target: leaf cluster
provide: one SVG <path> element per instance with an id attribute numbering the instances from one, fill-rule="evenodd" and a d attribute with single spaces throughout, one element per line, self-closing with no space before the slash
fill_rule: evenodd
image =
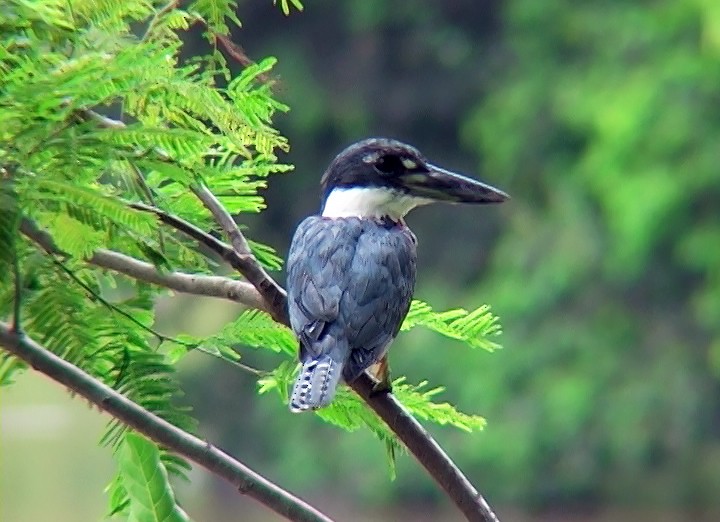
<path id="1" fill-rule="evenodd" d="M 209 214 L 191 194 L 191 185 L 206 185 L 232 213 L 257 212 L 265 206 L 259 192 L 269 174 L 290 170 L 277 162 L 276 151 L 288 149 L 287 141 L 271 126 L 272 113 L 288 109 L 272 97 L 269 83 L 257 80 L 274 66 L 272 57 L 246 68 L 230 82 L 228 65 L 217 50 L 184 63 L 180 57 L 183 34 L 193 24 L 205 24 L 209 40 L 229 31 L 226 21 L 237 23 L 234 2 L 201 1 L 188 3 L 185 9 L 146 0 L 110 1 L 10 0 L 0 10 L 0 317 L 11 318 L 32 338 L 161 417 L 190 432 L 196 426 L 187 409 L 176 402 L 182 391 L 174 378 L 175 368 L 164 351 L 169 339 L 153 330 L 154 298 L 164 290 L 115 276 L 83 263 L 99 248 L 111 249 L 168 270 L 191 266 L 194 272 L 213 272 L 217 262 L 179 235 L 161 229 L 155 215 L 129 207 L 131 200 L 158 206 L 211 231 L 215 225 Z M 31 220 L 51 235 L 59 254 L 45 251 L 20 233 L 22 220 Z M 136 509 L 120 476 L 111 486 L 111 513 Z M 127 434 L 122 426 L 113 422 L 102 441 L 117 449 L 123 447 Z M 9 383 L 21 364 L 0 353 L 0 383 Z M 258 258 L 275 269 L 280 261 L 271 248 L 251 241 Z M 162 451 L 162 460 L 171 472 L 183 474 L 187 463 Z"/>

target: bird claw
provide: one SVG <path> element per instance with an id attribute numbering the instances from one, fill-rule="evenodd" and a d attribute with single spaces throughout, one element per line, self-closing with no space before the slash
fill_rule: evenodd
<path id="1" fill-rule="evenodd" d="M 370 373 L 374 380 L 376 381 L 370 394 L 371 397 L 392 392 L 392 381 L 391 381 L 389 365 L 387 355 L 384 355 L 371 369 Z"/>

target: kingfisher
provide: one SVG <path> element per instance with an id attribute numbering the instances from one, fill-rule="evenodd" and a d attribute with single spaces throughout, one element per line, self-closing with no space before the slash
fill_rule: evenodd
<path id="1" fill-rule="evenodd" d="M 302 221 L 294 234 L 287 261 L 288 308 L 291 327 L 299 342 L 299 358 L 302 366 L 290 396 L 289 405 L 291 411 L 300 412 L 322 408 L 331 402 L 341 381 L 349 384 L 373 365 L 379 365 L 382 378 L 377 384 L 389 389 L 386 354 L 409 310 L 416 279 L 416 237 L 404 221 L 406 214 L 415 207 L 435 202 L 472 203 L 499 203 L 508 199 L 508 194 L 489 185 L 433 165 L 414 147 L 392 139 L 374 138 L 358 142 L 346 148 L 331 162 L 321 179 L 321 212 Z"/>

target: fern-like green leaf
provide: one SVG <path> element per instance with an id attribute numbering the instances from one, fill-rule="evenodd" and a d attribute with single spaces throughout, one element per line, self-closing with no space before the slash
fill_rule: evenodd
<path id="1" fill-rule="evenodd" d="M 290 387 L 297 373 L 297 362 L 284 361 L 273 370 L 258 380 L 258 394 L 264 394 L 273 390 L 277 391 L 282 401 L 286 403 L 288 399 Z"/>
<path id="2" fill-rule="evenodd" d="M 302 12 L 304 8 L 303 4 L 298 0 L 280 0 L 280 6 L 282 11 L 285 16 L 289 16 L 291 11 L 290 7 L 291 3 L 298 11 Z M 278 0 L 273 0 L 273 4 L 277 5 Z"/>
<path id="3" fill-rule="evenodd" d="M 469 432 L 483 429 L 486 423 L 485 419 L 479 416 L 464 413 L 459 411 L 453 406 L 446 402 L 439 403 L 434 401 L 435 397 L 444 391 L 444 387 L 437 387 L 427 390 L 428 381 L 423 381 L 416 385 L 407 384 L 405 378 L 401 377 L 393 382 L 393 392 L 408 410 L 415 416 L 442 425 L 450 425 Z"/>
<path id="4" fill-rule="evenodd" d="M 232 81 L 227 85 L 227 91 L 231 93 L 238 93 L 248 91 L 253 81 L 257 80 L 258 77 L 269 72 L 277 63 L 277 59 L 273 57 L 268 57 L 257 63 L 248 66 Z"/>
<path id="5" fill-rule="evenodd" d="M 273 270 L 280 270 L 283 264 L 283 260 L 272 247 L 250 240 L 248 240 L 249 245 L 251 250 L 260 263 L 266 268 Z"/>
<path id="6" fill-rule="evenodd" d="M 49 232 L 53 237 L 57 246 L 64 252 L 72 256 L 82 258 L 88 257 L 98 248 L 105 244 L 105 234 L 102 232 L 76 219 L 67 214 L 62 213 L 54 215 L 46 215 L 44 219 L 38 221 L 45 223 Z"/>
<path id="7" fill-rule="evenodd" d="M 265 348 L 277 352 L 282 352 L 295 358 L 297 351 L 297 342 L 294 335 L 290 329 L 277 323 L 266 313 L 255 310 L 249 310 L 244 312 L 234 321 L 226 325 L 219 334 L 208 339 L 203 342 L 203 346 L 212 345 L 244 345 L 259 348 Z"/>
<path id="8" fill-rule="evenodd" d="M 82 187 L 72 182 L 49 179 L 33 180 L 32 185 L 34 192 L 26 191 L 24 197 L 30 202 L 45 204 L 51 201 L 62 204 L 68 212 L 74 211 L 76 217 L 98 229 L 107 228 L 107 220 L 125 229 L 129 229 L 141 235 L 150 235 L 157 225 L 157 221 L 154 215 L 132 209 L 116 199 L 105 195 L 96 188 Z"/>
<path id="9" fill-rule="evenodd" d="M 237 10 L 237 2 L 234 0 L 196 0 L 190 4 L 190 10 L 199 13 L 206 21 L 210 30 L 213 32 L 225 35 L 229 33 L 230 29 L 227 24 L 227 20 L 232 21 L 238 28 L 241 24 L 236 14 Z"/>
<path id="10" fill-rule="evenodd" d="M 13 378 L 18 371 L 25 369 L 28 366 L 23 362 L 6 352 L 0 353 L 0 387 L 14 383 Z"/>
<path id="11" fill-rule="evenodd" d="M 418 300 L 413 300 L 410 310 L 402 326 L 402 330 L 408 330 L 417 326 L 423 326 L 451 338 L 462 341 L 475 348 L 480 348 L 490 351 L 500 348 L 499 344 L 489 339 L 501 335 L 501 328 L 498 317 L 491 313 L 489 306 L 484 305 L 471 312 L 461 309 L 455 309 L 444 312 L 435 312 L 428 304 Z"/>
<path id="12" fill-rule="evenodd" d="M 147 153 L 152 156 L 152 151 L 156 150 L 158 154 L 172 157 L 197 156 L 207 151 L 211 144 L 215 141 L 213 137 L 207 134 L 193 130 L 172 128 L 168 129 L 150 128 L 140 125 L 134 125 L 123 128 L 115 129 L 105 129 L 97 131 L 97 137 L 102 140 L 117 145 L 123 145 L 133 147 L 138 151 Z"/>

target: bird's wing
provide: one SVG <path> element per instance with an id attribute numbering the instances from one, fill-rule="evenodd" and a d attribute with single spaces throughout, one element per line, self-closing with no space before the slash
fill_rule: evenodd
<path id="1" fill-rule="evenodd" d="M 300 359 L 304 361 L 324 355 L 330 355 L 345 366 L 344 379 L 351 381 L 370 365 L 377 361 L 395 336 L 408 310 L 415 282 L 415 242 L 411 232 L 403 227 L 388 228 L 375 223 L 354 218 L 334 219 L 311 217 L 302 222 L 297 230 L 291 246 L 288 262 L 288 299 L 291 324 L 301 343 Z"/>
<path id="2" fill-rule="evenodd" d="M 321 342 L 328 333 L 328 327 L 337 322 L 343 289 L 346 282 L 348 269 L 351 264 L 360 231 L 358 227 L 348 227 L 343 231 L 336 221 L 314 216 L 306 219 L 298 226 L 291 245 L 287 265 L 288 309 L 292 328 L 299 339 L 301 344 L 300 358 L 303 362 L 308 358 L 317 357 L 332 347 L 329 342 Z"/>
<path id="3" fill-rule="evenodd" d="M 397 334 L 409 308 L 414 289 L 416 260 L 415 238 L 406 227 L 396 227 L 390 230 L 380 226 L 376 226 L 360 236 L 356 253 L 351 266 L 348 289 L 344 294 L 341 303 L 341 313 L 345 314 L 345 320 L 352 350 L 344 369 L 344 377 L 349 382 L 353 380 L 368 367 L 379 360 Z"/>

